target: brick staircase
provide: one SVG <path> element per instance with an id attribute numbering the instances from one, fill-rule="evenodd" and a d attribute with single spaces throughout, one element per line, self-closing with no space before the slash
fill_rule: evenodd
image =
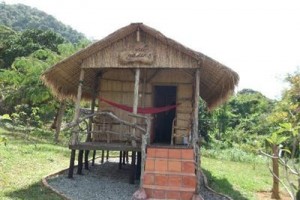
<path id="1" fill-rule="evenodd" d="M 196 181 L 194 159 L 194 154 L 193 149 L 187 148 L 175 148 L 171 147 L 147 147 L 147 155 L 145 167 L 144 180 L 143 188 L 144 188 L 148 198 L 151 199 L 172 199 L 191 200 L 195 191 L 196 185 Z"/>

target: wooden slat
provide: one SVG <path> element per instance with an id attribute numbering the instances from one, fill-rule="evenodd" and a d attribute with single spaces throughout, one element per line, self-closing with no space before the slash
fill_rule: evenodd
<path id="1" fill-rule="evenodd" d="M 119 143 L 109 143 L 91 142 L 84 142 L 82 143 L 81 143 L 73 145 L 69 145 L 69 149 L 76 150 L 102 150 L 119 151 L 141 151 L 141 149 L 138 144 L 138 146 L 136 147 L 131 146 L 131 145 Z"/>

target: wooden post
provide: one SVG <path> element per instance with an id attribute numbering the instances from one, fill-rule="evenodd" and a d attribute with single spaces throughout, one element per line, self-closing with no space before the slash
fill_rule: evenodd
<path id="1" fill-rule="evenodd" d="M 198 127 L 198 114 L 199 106 L 200 88 L 200 69 L 196 69 L 195 78 L 194 97 L 194 108 L 193 112 L 194 116 L 193 117 L 193 138 L 192 142 L 194 150 L 195 160 L 195 165 L 197 181 L 196 190 L 196 194 L 199 194 L 200 192 L 200 175 L 201 177 L 200 171 L 201 173 L 200 164 L 200 156 L 199 147 L 198 142 L 199 144 Z"/>
<path id="2" fill-rule="evenodd" d="M 84 77 L 84 69 L 81 69 L 80 73 L 79 82 L 78 90 L 77 94 L 77 98 L 75 104 L 75 111 L 73 121 L 73 123 L 77 123 L 80 116 L 80 104 L 82 93 L 82 88 Z M 76 130 L 73 131 L 72 137 L 71 144 L 74 145 L 78 143 L 78 126 L 75 127 L 77 127 Z"/>
<path id="3" fill-rule="evenodd" d="M 97 74 L 94 85 L 93 98 L 91 104 L 91 114 L 93 114 L 95 110 L 96 100 L 98 95 L 99 81 L 100 76 L 101 78 L 101 73 Z M 89 121 L 88 128 L 88 132 L 86 140 L 86 142 L 90 142 L 91 140 L 91 134 L 92 128 L 93 118 L 90 118 Z M 89 154 L 89 150 L 85 150 L 85 159 L 84 157 L 85 163 L 85 169 L 88 170 L 89 168 L 89 163 L 88 158 Z"/>
<path id="4" fill-rule="evenodd" d="M 59 109 L 56 121 L 55 136 L 55 142 L 57 143 L 59 140 L 59 136 L 61 128 L 62 121 L 63 117 L 66 107 L 66 100 L 62 100 L 60 103 Z"/>
<path id="5" fill-rule="evenodd" d="M 142 188 L 144 179 L 145 162 L 146 160 L 146 151 L 147 143 L 150 133 L 151 123 L 151 119 L 149 115 L 146 119 L 146 133 L 142 135 L 141 153 L 141 164 L 140 181 L 140 188 Z"/>
<path id="6" fill-rule="evenodd" d="M 104 162 L 104 157 L 105 151 L 104 150 L 100 151 L 102 152 L 101 159 L 101 164 L 105 163 Z"/>
<path id="7" fill-rule="evenodd" d="M 82 175 L 83 160 L 83 150 L 79 150 L 78 159 L 78 161 L 77 174 Z"/>
<path id="8" fill-rule="evenodd" d="M 119 167 L 118 165 L 119 169 L 122 169 L 122 163 L 123 151 L 120 151 L 119 154 Z"/>
<path id="9" fill-rule="evenodd" d="M 138 96 L 139 90 L 139 84 L 140 74 L 140 70 L 138 67 L 135 72 L 135 80 L 134 91 L 133 108 L 133 114 L 137 114 L 138 105 L 138 101 L 139 95 Z M 132 142 L 132 146 L 136 147 L 136 142 L 133 138 Z M 135 118 L 133 118 L 133 123 L 135 124 L 137 123 L 137 119 Z M 133 130 L 133 134 L 134 138 L 136 136 L 135 133 L 136 131 L 134 127 Z"/>
<path id="10" fill-rule="evenodd" d="M 132 151 L 132 157 L 131 164 L 131 168 L 130 181 L 129 179 L 130 184 L 134 184 L 135 178 L 136 168 L 136 164 L 135 166 L 136 162 L 136 152 L 134 151 Z"/>
<path id="11" fill-rule="evenodd" d="M 73 178 L 74 164 L 76 154 L 76 150 L 74 149 L 71 150 L 70 162 L 69 167 L 68 178 Z"/>
<path id="12" fill-rule="evenodd" d="M 93 156 L 92 161 L 92 165 L 93 167 L 95 163 L 96 151 L 96 150 L 93 151 L 93 155 L 92 158 Z"/>

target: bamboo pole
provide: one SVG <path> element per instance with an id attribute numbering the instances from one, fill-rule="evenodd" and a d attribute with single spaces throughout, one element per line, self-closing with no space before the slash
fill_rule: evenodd
<path id="1" fill-rule="evenodd" d="M 133 108 L 133 114 L 137 114 L 138 105 L 138 101 L 139 95 L 138 96 L 139 90 L 139 84 L 140 74 L 140 70 L 138 67 L 135 72 L 135 80 L 134 91 Z M 136 144 L 136 141 L 134 140 L 132 140 L 132 144 L 135 148 Z M 137 119 L 135 118 L 133 118 L 133 123 L 135 124 L 137 123 Z M 136 131 L 134 127 L 133 132 L 133 137 L 137 136 L 135 135 Z"/>
<path id="2" fill-rule="evenodd" d="M 146 150 L 147 142 L 149 137 L 151 124 L 151 119 L 149 115 L 146 119 L 146 133 L 144 134 L 142 134 L 142 138 L 141 151 L 142 158 L 141 163 L 141 169 L 140 188 L 144 187 L 143 186 L 144 176 L 145 167 L 146 155 Z"/>
<path id="3" fill-rule="evenodd" d="M 196 194 L 199 194 L 200 192 L 200 175 L 201 177 L 200 171 L 201 173 L 200 164 L 200 155 L 198 143 L 199 142 L 198 129 L 198 116 L 199 104 L 200 86 L 200 69 L 197 69 L 195 75 L 194 97 L 194 103 L 193 129 L 193 142 L 192 140 L 194 150 L 195 160 L 195 165 L 197 181 L 196 190 Z"/>
<path id="4" fill-rule="evenodd" d="M 93 98 L 91 104 L 91 114 L 94 114 L 95 110 L 96 100 L 98 96 L 99 80 L 101 77 L 101 73 L 98 73 L 96 76 L 94 85 Z M 92 117 L 90 118 L 89 119 L 88 128 L 87 139 L 86 137 L 86 142 L 88 142 L 92 141 L 91 134 L 93 121 L 93 117 Z M 85 168 L 87 171 L 89 167 L 88 165 L 89 161 L 88 160 L 89 154 L 89 150 L 86 150 L 85 153 L 85 158 L 84 156 L 85 162 Z"/>
<path id="5" fill-rule="evenodd" d="M 73 123 L 77 123 L 79 118 L 80 112 L 80 104 L 82 93 L 82 88 L 84 77 L 84 69 L 81 69 L 79 79 L 79 83 L 78 87 L 77 98 L 75 104 L 75 111 L 73 121 Z M 73 145 L 77 144 L 78 142 L 78 128 L 75 129 L 77 130 L 73 130 L 72 138 L 71 143 Z"/>
<path id="6" fill-rule="evenodd" d="M 100 86 L 99 79 L 101 79 L 101 73 L 99 74 L 97 74 L 95 81 L 93 95 L 93 97 L 91 105 L 91 114 L 94 114 L 95 110 L 96 100 L 98 96 L 98 90 Z M 87 138 L 86 142 L 91 141 L 91 132 L 92 128 L 93 118 L 91 118 L 93 117 L 89 118 L 89 129 Z"/>

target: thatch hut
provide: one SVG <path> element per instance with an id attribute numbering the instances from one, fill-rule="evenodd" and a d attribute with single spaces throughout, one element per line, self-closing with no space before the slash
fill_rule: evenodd
<path id="1" fill-rule="evenodd" d="M 229 68 L 201 53 L 192 50 L 165 36 L 156 30 L 141 23 L 133 23 L 116 31 L 105 38 L 96 42 L 56 64 L 42 75 L 44 81 L 59 99 L 73 98 L 76 103 L 76 109 L 73 124 L 77 124 L 83 119 L 90 119 L 87 134 L 87 139 L 82 143 L 78 138 L 79 130 L 75 126 L 70 146 L 71 154 L 69 177 L 73 175 L 75 152 L 79 150 L 79 159 L 78 173 L 81 173 L 82 167 L 83 151 L 98 150 L 116 150 L 122 152 L 132 151 L 132 161 L 133 173 L 136 168 L 136 163 L 141 171 L 141 189 L 148 197 L 165 199 L 173 197 L 179 199 L 192 198 L 193 194 L 198 194 L 200 185 L 197 176 L 199 176 L 198 111 L 200 97 L 205 101 L 210 109 L 224 102 L 233 91 L 239 80 L 238 74 Z M 91 110 L 83 115 L 80 111 L 80 101 L 83 99 L 91 101 Z M 177 186 L 172 180 L 179 179 Z M 136 151 L 139 156 L 136 162 Z"/>

